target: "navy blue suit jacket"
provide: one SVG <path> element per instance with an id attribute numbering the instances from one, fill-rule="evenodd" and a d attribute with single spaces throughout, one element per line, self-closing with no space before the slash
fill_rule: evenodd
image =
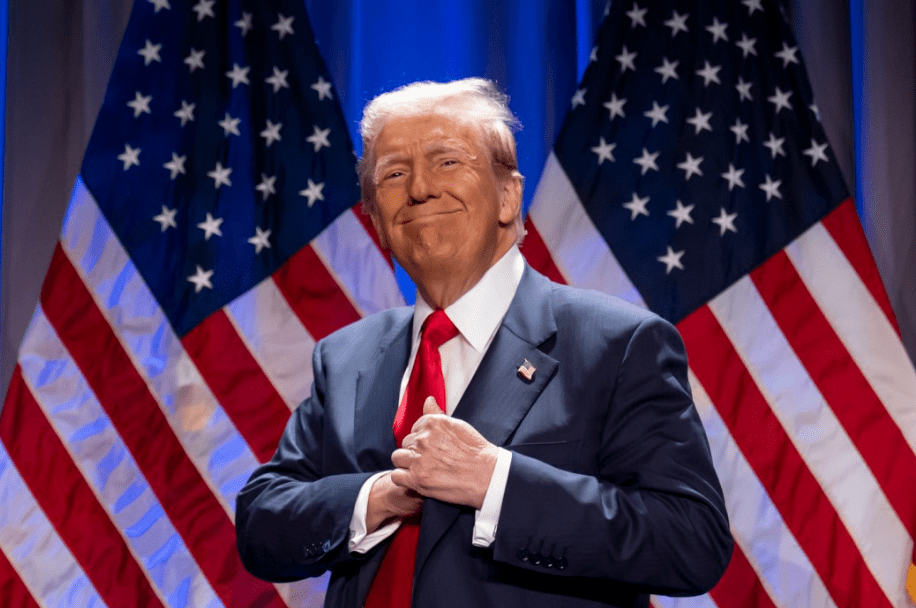
<path id="1" fill-rule="evenodd" d="M 491 442 L 514 452 L 494 543 L 487 549 L 472 547 L 473 509 L 429 499 L 425 500 L 414 582 L 414 608 L 441 607 L 646 606 L 649 593 L 684 595 L 706 592 L 719 579 L 729 561 L 732 545 L 721 489 L 712 465 L 707 441 L 690 395 L 684 346 L 674 327 L 653 314 L 603 294 L 556 285 L 527 267 L 509 311 L 453 415 L 469 422 Z M 388 542 L 360 557 L 348 553 L 349 522 L 360 486 L 375 472 L 392 468 L 390 456 L 395 447 L 392 425 L 411 346 L 412 309 L 389 310 L 354 323 L 319 342 L 315 349 L 313 394 L 293 413 L 273 459 L 256 470 L 238 497 L 236 520 L 239 549 L 245 566 L 257 576 L 276 582 L 331 573 L 326 606 L 361 607 Z M 516 371 L 526 358 L 537 370 L 529 382 Z"/>

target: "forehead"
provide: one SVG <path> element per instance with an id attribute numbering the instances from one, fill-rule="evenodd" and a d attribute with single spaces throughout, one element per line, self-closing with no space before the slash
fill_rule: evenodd
<path id="1" fill-rule="evenodd" d="M 477 130 L 468 124 L 457 121 L 447 116 L 435 114 L 427 114 L 393 119 L 387 123 L 376 138 L 374 146 L 374 151 L 377 158 L 394 154 L 407 153 L 419 147 L 420 151 L 427 151 L 438 146 L 466 148 L 468 152 L 474 153 L 481 147 Z"/>

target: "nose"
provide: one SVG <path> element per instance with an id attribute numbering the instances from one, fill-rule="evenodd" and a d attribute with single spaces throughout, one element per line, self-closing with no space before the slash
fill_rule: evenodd
<path id="1" fill-rule="evenodd" d="M 437 198 L 442 194 L 435 178 L 426 166 L 420 164 L 411 174 L 408 186 L 408 193 L 411 199 L 411 204 L 421 204 L 432 198 Z"/>

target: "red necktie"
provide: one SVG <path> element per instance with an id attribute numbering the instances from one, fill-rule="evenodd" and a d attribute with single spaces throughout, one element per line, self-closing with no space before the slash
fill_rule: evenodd
<path id="1" fill-rule="evenodd" d="M 435 310 L 423 323 L 419 347 L 403 398 L 395 418 L 393 429 L 398 448 L 422 413 L 425 400 L 430 396 L 434 397 L 441 408 L 445 409 L 445 386 L 439 351 L 440 346 L 457 335 L 458 331 L 443 310 Z M 420 517 L 405 522 L 397 531 L 374 579 L 363 608 L 410 608 Z"/>

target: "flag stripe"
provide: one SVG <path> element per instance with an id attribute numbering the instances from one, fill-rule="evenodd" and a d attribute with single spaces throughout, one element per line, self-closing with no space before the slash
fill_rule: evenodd
<path id="1" fill-rule="evenodd" d="M 820 309 L 843 343 L 847 351 L 905 437 L 911 451 L 916 452 L 916 410 L 913 397 L 916 393 L 916 373 L 892 323 L 880 308 L 836 243 L 824 227 L 817 225 L 786 248 L 786 252 Z"/>
<path id="2" fill-rule="evenodd" d="M 0 598 L 3 598 L 5 608 L 39 608 L 39 604 L 35 600 L 12 565 L 7 558 L 0 544 Z"/>
<path id="3" fill-rule="evenodd" d="M 383 246 L 368 214 L 362 212 L 362 202 L 355 204 L 351 209 L 352 213 L 363 226 L 366 232 L 392 270 L 394 269 L 393 260 L 390 251 Z"/>
<path id="4" fill-rule="evenodd" d="M 263 462 L 272 457 L 289 416 L 289 410 L 286 404 L 249 351 L 224 311 L 219 309 L 196 326 L 182 338 L 181 342 L 222 407 L 259 461 Z"/>
<path id="5" fill-rule="evenodd" d="M 283 604 L 273 587 L 250 576 L 242 568 L 235 547 L 234 530 L 232 524 L 185 453 L 155 400 L 59 245 L 55 251 L 41 298 L 45 314 L 105 409 L 159 500 L 218 595 L 229 605 L 249 605 L 253 602 L 263 602 L 265 606 Z M 102 361 L 95 355 L 102 349 L 109 355 Z M 148 441 L 148 437 L 157 437 L 155 442 Z M 120 406 L 130 402 L 130 409 Z"/>
<path id="6" fill-rule="evenodd" d="M 822 581 L 749 464 L 695 374 L 691 371 L 689 375 L 694 401 L 706 431 L 717 473 L 724 488 L 727 510 L 733 536 L 757 575 L 763 587 L 778 606 L 815 606 L 829 608 L 836 607 Z"/>
<path id="7" fill-rule="evenodd" d="M 775 604 L 773 603 L 747 559 L 742 548 L 736 544 L 728 567 L 719 582 L 709 594 L 720 608 L 775 608 Z"/>
<path id="8" fill-rule="evenodd" d="M 677 325 L 685 340 L 693 371 L 706 390 L 742 451 L 811 561 L 838 605 L 853 605 L 890 606 L 889 602 L 859 554 L 851 537 L 778 421 L 711 311 L 704 305 Z M 797 508 L 798 504 L 807 505 L 803 511 Z"/>
<path id="9" fill-rule="evenodd" d="M 661 608 L 720 608 L 708 594 L 692 597 L 679 597 L 657 596 L 652 596 L 652 603 Z"/>
<path id="10" fill-rule="evenodd" d="M 844 346 L 823 315 L 786 254 L 779 252 L 751 274 L 752 280 L 792 348 L 826 400 L 865 461 L 911 536 L 916 535 L 916 495 L 912 486 L 912 472 L 916 470 L 916 455 L 908 447 L 902 433 L 884 409 L 879 399 L 850 357 Z"/>
<path id="11" fill-rule="evenodd" d="M 521 245 L 520 249 L 530 265 L 555 282 L 563 284 L 567 284 L 568 282 L 554 262 L 552 257 L 548 249 L 536 227 L 529 216 L 525 223 L 525 238 Z"/>
<path id="12" fill-rule="evenodd" d="M 309 333 L 317 341 L 343 326 L 360 319 L 361 316 L 350 299 L 342 290 L 340 285 L 316 253 L 310 244 L 301 249 L 293 256 L 273 275 L 279 289 Z"/>
<path id="13" fill-rule="evenodd" d="M 82 475 L 118 529 L 122 530 L 129 548 L 162 598 L 178 596 L 191 596 L 197 605 L 209 605 L 217 601 L 214 593 L 176 531 L 105 413 L 39 307 L 30 325 L 20 350 L 20 368 L 22 377 L 53 428 L 79 468 Z"/>
<path id="14" fill-rule="evenodd" d="M 842 252 L 887 318 L 899 335 L 899 328 L 895 316 L 878 270 L 873 258 L 853 201 L 850 198 L 823 219 L 822 224 Z"/>
<path id="15" fill-rule="evenodd" d="M 8 391 L 19 405 L 13 412 L 6 412 L 0 419 L 0 437 L 8 448 L 9 454 L 37 502 L 87 575 L 105 603 L 111 606 L 163 606 L 123 539 L 88 486 L 25 383 L 17 365 Z M 90 536 L 83 533 L 88 528 L 95 533 Z"/>

